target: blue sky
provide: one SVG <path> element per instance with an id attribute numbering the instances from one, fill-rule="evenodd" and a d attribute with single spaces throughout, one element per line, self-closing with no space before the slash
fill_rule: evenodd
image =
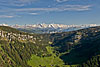
<path id="1" fill-rule="evenodd" d="M 100 0 L 0 0 L 0 23 L 13 24 L 21 24 L 19 25 L 26 24 L 32 24 L 45 23 L 49 24 L 49 23 L 66 24 L 100 24 Z"/>

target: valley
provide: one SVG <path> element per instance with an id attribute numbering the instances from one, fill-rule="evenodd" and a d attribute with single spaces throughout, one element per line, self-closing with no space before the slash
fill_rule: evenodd
<path id="1" fill-rule="evenodd" d="M 0 26 L 0 67 L 99 67 L 100 65 L 100 46 L 100 26 L 92 27 L 89 28 L 72 31 L 67 32 L 63 32 L 48 34 L 50 33 L 41 34 L 31 33 L 23 32 L 13 28 L 6 26 Z"/>

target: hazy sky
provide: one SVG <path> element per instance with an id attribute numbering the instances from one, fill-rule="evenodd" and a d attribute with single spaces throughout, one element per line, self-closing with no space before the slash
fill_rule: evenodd
<path id="1" fill-rule="evenodd" d="M 30 24 L 45 23 L 49 24 L 50 23 L 67 24 L 89 24 L 91 23 L 96 24 L 100 24 L 100 0 L 0 0 L 0 23 L 15 24 Z"/>

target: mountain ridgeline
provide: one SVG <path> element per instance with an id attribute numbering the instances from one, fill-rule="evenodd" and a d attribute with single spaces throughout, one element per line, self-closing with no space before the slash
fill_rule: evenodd
<path id="1" fill-rule="evenodd" d="M 37 34 L 33 33 L 33 34 L 22 32 L 10 27 L 4 26 L 0 26 L 0 67 L 100 67 L 100 26 L 83 29 L 78 30 L 76 31 L 64 32 L 49 34 Z"/>

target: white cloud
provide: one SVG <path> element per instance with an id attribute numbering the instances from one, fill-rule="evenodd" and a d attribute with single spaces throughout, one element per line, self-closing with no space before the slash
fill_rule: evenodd
<path id="1" fill-rule="evenodd" d="M 56 2 L 60 2 L 59 3 L 68 1 L 70 0 L 56 0 Z"/>
<path id="2" fill-rule="evenodd" d="M 0 18 L 13 18 L 15 16 L 5 15 L 0 15 Z"/>
<path id="3" fill-rule="evenodd" d="M 20 2 L 27 3 L 37 1 L 39 0 L 19 0 Z"/>
<path id="4" fill-rule="evenodd" d="M 24 6 L 32 3 L 36 1 L 39 1 L 37 0 L 0 0 L 0 5 L 4 5 L 13 6 Z"/>
<path id="5" fill-rule="evenodd" d="M 28 14 L 34 15 L 38 15 L 38 13 L 30 13 Z"/>
<path id="6" fill-rule="evenodd" d="M 62 5 L 64 6 L 60 6 L 49 8 L 29 8 L 17 9 L 14 11 L 19 11 L 22 12 L 20 11 L 24 12 L 35 11 L 50 11 L 48 12 L 55 11 L 83 11 L 90 10 L 91 6 L 92 5 Z"/>

